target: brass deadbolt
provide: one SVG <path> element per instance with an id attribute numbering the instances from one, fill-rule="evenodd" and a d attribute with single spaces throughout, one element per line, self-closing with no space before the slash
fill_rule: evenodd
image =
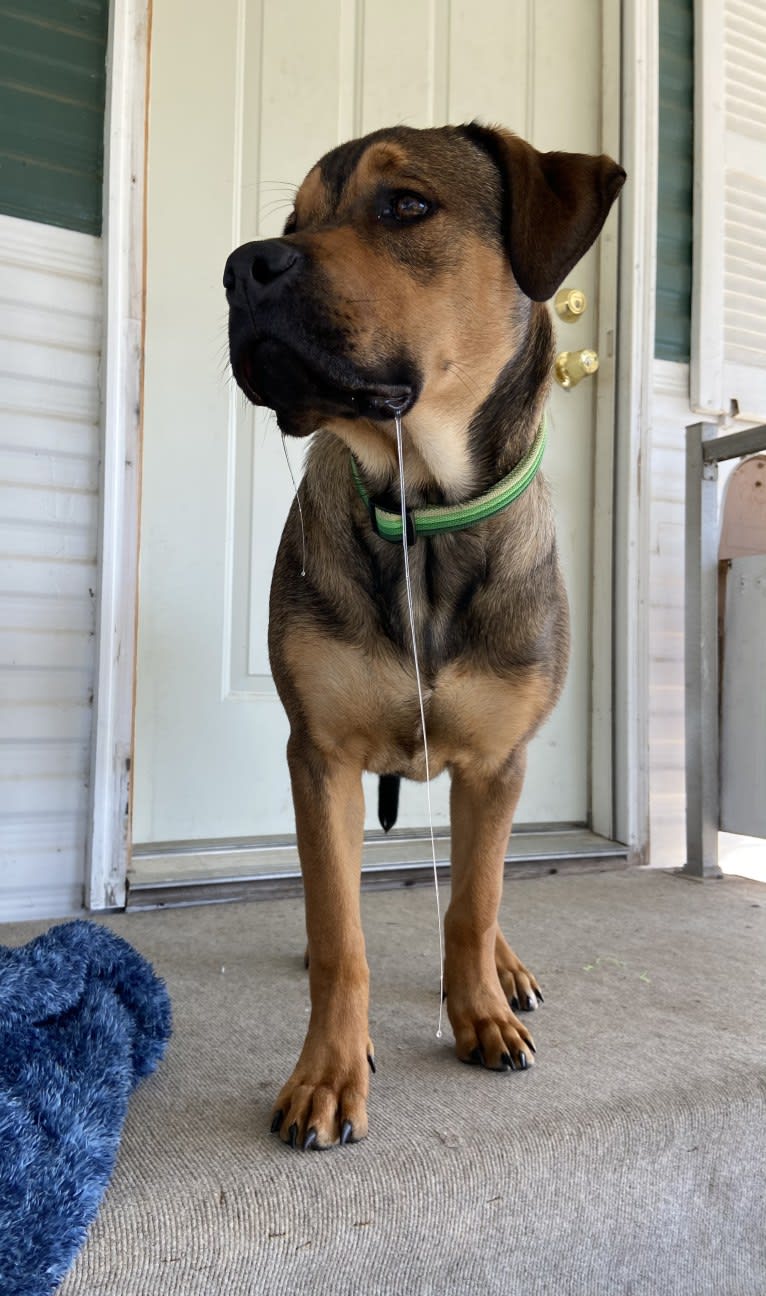
<path id="1" fill-rule="evenodd" d="M 583 314 L 587 306 L 587 299 L 585 294 L 582 290 L 575 288 L 561 288 L 553 301 L 555 309 L 560 318 L 566 322 L 573 322 Z"/>

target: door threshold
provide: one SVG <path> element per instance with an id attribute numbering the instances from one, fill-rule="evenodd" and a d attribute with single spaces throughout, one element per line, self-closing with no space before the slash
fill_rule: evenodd
<path id="1" fill-rule="evenodd" d="M 243 843 L 224 847 L 208 844 L 195 850 L 191 843 L 136 848 L 128 875 L 127 910 L 137 910 L 299 895 L 303 887 L 295 842 L 285 839 L 260 843 Z M 626 867 L 630 863 L 628 846 L 599 836 L 587 829 L 567 826 L 515 832 L 507 848 L 505 878 L 528 877 L 554 873 L 596 871 Z M 403 830 L 387 839 L 375 833 L 365 843 L 361 886 L 366 890 L 418 885 L 434 881 L 430 835 Z M 449 880 L 449 835 L 435 836 L 438 877 Z"/>

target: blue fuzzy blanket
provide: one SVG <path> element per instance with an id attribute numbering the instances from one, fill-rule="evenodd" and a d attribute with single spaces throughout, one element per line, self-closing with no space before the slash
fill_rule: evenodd
<path id="1" fill-rule="evenodd" d="M 129 1096 L 140 1079 L 153 1071 L 163 1055 L 172 1025 L 168 992 L 148 963 L 126 942 L 96 923 L 77 921 L 56 927 L 21 948 L 0 947 L 0 1293 L 4 1296 L 48 1296 L 60 1282 L 74 1258 L 95 1215 L 113 1169 Z"/>

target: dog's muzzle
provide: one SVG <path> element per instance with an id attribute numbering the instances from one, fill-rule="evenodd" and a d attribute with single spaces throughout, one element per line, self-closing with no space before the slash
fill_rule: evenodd
<path id="1" fill-rule="evenodd" d="M 365 367 L 349 357 L 351 348 L 346 328 L 334 323 L 326 304 L 333 296 L 311 254 L 285 237 L 246 243 L 231 253 L 225 265 L 223 282 L 229 307 L 229 331 L 231 366 L 238 384 L 253 403 L 274 408 L 279 415 L 311 409 L 318 415 L 388 419 L 407 413 L 419 396 L 421 382 L 416 367 L 403 356 Z"/>

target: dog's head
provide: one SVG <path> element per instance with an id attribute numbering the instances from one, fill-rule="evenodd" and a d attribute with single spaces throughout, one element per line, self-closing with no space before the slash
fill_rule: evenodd
<path id="1" fill-rule="evenodd" d="M 390 421 L 394 413 L 412 414 L 422 427 L 445 418 L 468 422 L 514 354 L 535 302 L 546 301 L 596 238 L 626 175 L 609 157 L 539 152 L 512 133 L 474 125 L 421 130 L 397 126 L 333 149 L 307 174 L 281 237 L 246 243 L 229 256 L 223 277 L 230 309 L 230 358 L 236 380 L 252 402 L 273 408 L 283 432 L 301 436 L 328 425 L 348 438 L 352 421 Z"/>

